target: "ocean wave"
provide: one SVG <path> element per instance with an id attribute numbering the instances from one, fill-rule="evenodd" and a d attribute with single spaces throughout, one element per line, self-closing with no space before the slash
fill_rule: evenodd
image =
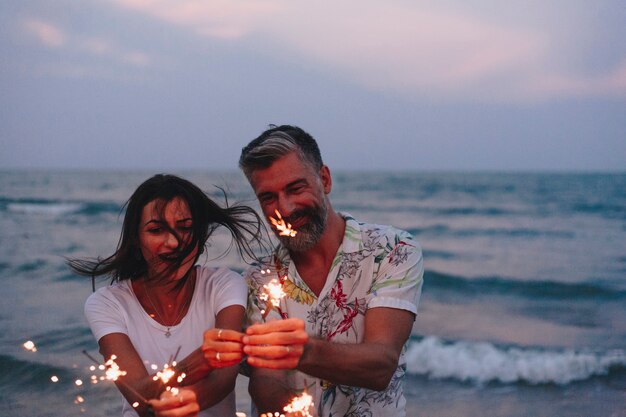
<path id="1" fill-rule="evenodd" d="M 23 389 L 34 390 L 34 389 L 41 390 L 51 389 L 55 384 L 51 382 L 50 378 L 54 376 L 58 377 L 60 385 L 72 385 L 74 373 L 67 369 L 57 366 L 31 361 L 22 360 L 8 355 L 0 354 L 0 369 L 11 371 L 0 372 L 0 386 L 4 390 L 19 390 Z"/>
<path id="2" fill-rule="evenodd" d="M 7 205 L 7 211 L 16 213 L 33 214 L 53 215 L 56 216 L 66 214 L 74 213 L 79 211 L 83 208 L 83 204 L 73 203 L 47 203 L 43 204 L 23 203 L 11 203 Z"/>
<path id="3" fill-rule="evenodd" d="M 33 198 L 13 199 L 4 197 L 0 197 L 0 210 L 5 210 L 12 213 L 39 215 L 60 216 L 70 214 L 81 214 L 89 216 L 105 213 L 112 213 L 119 214 L 121 209 L 120 204 L 109 202 L 77 201 L 67 201 L 52 199 L 41 199 Z"/>
<path id="4" fill-rule="evenodd" d="M 31 336 L 37 344 L 39 350 L 51 353 L 58 353 L 87 350 L 97 348 L 97 344 L 93 337 L 90 329 L 86 326 L 79 325 L 74 327 L 52 330 Z"/>
<path id="5" fill-rule="evenodd" d="M 525 281 L 502 277 L 467 278 L 426 270 L 424 279 L 429 289 L 452 290 L 468 294 L 477 293 L 485 294 L 490 293 L 514 295 L 536 298 L 567 299 L 585 299 L 589 298 L 609 300 L 626 297 L 626 291 L 610 287 L 597 283 L 570 283 L 550 281 Z"/>
<path id="6" fill-rule="evenodd" d="M 544 230 L 528 228 L 476 228 L 454 229 L 442 224 L 437 224 L 422 228 L 411 228 L 406 231 L 416 236 L 426 235 L 435 236 L 443 236 L 464 238 L 473 237 L 498 237 L 521 238 L 535 238 L 542 237 L 566 239 L 570 239 L 576 237 L 573 231 L 550 230 Z"/>
<path id="7" fill-rule="evenodd" d="M 436 337 L 429 336 L 417 341 L 413 340 L 410 344 L 407 353 L 407 373 L 414 375 L 419 375 L 437 379 L 449 379 L 482 384 L 493 382 L 508 384 L 521 383 L 534 385 L 539 384 L 552 384 L 563 385 L 596 377 L 606 376 L 612 373 L 624 372 L 626 368 L 626 356 L 624 350 L 614 350 L 603 352 L 588 352 L 569 350 L 546 350 L 534 348 L 500 347 L 490 343 L 460 341 L 446 342 Z"/>

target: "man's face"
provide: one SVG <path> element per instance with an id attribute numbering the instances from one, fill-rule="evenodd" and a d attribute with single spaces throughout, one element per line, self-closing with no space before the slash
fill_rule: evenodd
<path id="1" fill-rule="evenodd" d="M 331 185 L 329 172 L 324 167 L 319 173 L 309 164 L 303 161 L 295 151 L 275 161 L 269 168 L 254 170 L 249 178 L 264 214 L 267 218 L 276 217 L 275 210 L 279 212 L 285 221 L 290 224 L 297 233 L 295 237 L 280 236 L 275 232 L 286 248 L 292 251 L 305 251 L 316 245 L 325 230 L 328 212 L 327 195 L 330 191 Z"/>

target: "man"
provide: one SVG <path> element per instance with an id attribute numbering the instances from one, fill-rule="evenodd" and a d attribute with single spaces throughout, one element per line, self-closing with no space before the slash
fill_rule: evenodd
<path id="1" fill-rule="evenodd" d="M 259 412 L 278 412 L 296 395 L 305 390 L 313 397 L 316 416 L 406 416 L 402 380 L 406 368 L 405 345 L 411 332 L 422 287 L 423 267 L 421 249 L 408 233 L 391 227 L 360 223 L 348 214 L 335 211 L 328 198 L 333 185 L 329 168 L 323 164 L 317 143 L 309 134 L 297 127 L 284 125 L 267 130 L 243 149 L 239 163 L 255 193 L 265 216 L 280 220 L 278 216 L 296 232 L 295 236 L 278 236 L 280 243 L 273 256 L 252 267 L 246 274 L 251 290 L 248 309 L 249 323 L 263 323 L 250 326 L 242 342 L 251 367 L 249 391 Z M 272 279 L 279 281 L 286 294 L 276 308 L 262 297 Z"/>

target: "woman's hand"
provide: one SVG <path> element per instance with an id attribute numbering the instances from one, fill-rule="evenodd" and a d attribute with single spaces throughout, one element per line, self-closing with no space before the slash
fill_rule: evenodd
<path id="1" fill-rule="evenodd" d="M 246 335 L 243 339 L 244 346 L 244 351 L 248 356 L 248 363 L 253 366 L 274 369 L 293 369 L 297 367 L 304 352 L 305 345 L 308 341 L 308 334 L 306 333 L 304 321 L 297 318 L 289 318 L 291 319 L 275 320 L 260 324 L 254 324 L 247 329 Z"/>
<path id="2" fill-rule="evenodd" d="M 196 417 L 200 409 L 195 392 L 193 390 L 181 388 L 163 392 L 159 399 L 153 399 L 148 401 L 148 403 L 152 408 L 156 417 Z"/>
<path id="3" fill-rule="evenodd" d="M 244 334 L 234 330 L 224 329 L 211 329 L 204 332 L 204 342 L 202 346 L 202 350 L 206 360 L 212 368 L 221 368 L 239 364 L 243 358 L 243 340 Z"/>

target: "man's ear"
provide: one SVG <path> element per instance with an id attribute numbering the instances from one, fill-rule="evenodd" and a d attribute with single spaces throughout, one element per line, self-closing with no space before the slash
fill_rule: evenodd
<path id="1" fill-rule="evenodd" d="M 323 165 L 320 170 L 320 177 L 324 190 L 325 194 L 329 194 L 331 192 L 332 186 L 332 180 L 330 171 L 328 167 L 329 166 Z"/>

